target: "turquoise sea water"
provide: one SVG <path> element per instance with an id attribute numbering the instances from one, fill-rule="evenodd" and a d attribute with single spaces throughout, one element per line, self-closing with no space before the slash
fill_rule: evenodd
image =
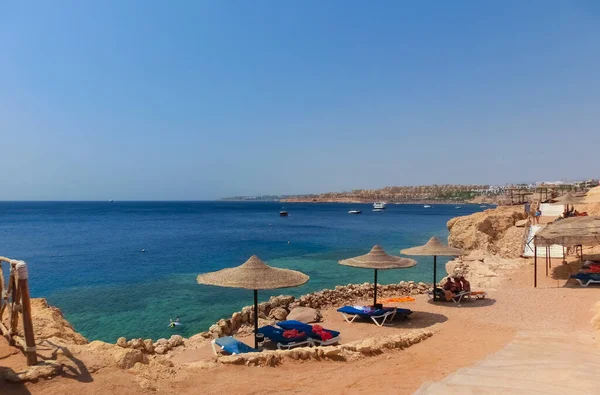
<path id="1" fill-rule="evenodd" d="M 342 284 L 372 282 L 373 271 L 340 266 L 338 260 L 366 253 L 375 244 L 380 244 L 390 254 L 399 254 L 400 249 L 425 243 L 432 235 L 447 238 L 446 223 L 450 218 L 482 210 L 476 205 L 462 205 L 459 210 L 453 205 L 435 205 L 427 210 L 421 205 L 389 205 L 385 212 L 375 214 L 367 204 L 285 204 L 289 217 L 279 218 L 280 202 L 1 202 L 0 207 L 0 255 L 26 260 L 29 264 L 32 297 L 47 297 L 50 303 L 59 307 L 75 328 L 91 340 L 115 341 L 119 336 L 151 338 L 167 337 L 175 333 L 187 336 L 206 330 L 212 323 L 252 302 L 252 291 L 197 285 L 196 274 L 239 265 L 255 254 L 271 265 L 299 270 L 311 276 L 309 282 L 300 287 L 258 293 L 261 301 L 272 295 L 287 294 L 298 295 Z M 397 282 L 401 280 L 432 281 L 432 258 L 417 257 L 418 265 L 409 269 L 384 271 L 378 276 L 381 283 Z M 184 325 L 175 329 L 168 328 L 169 318 L 180 316 Z M 362 209 L 363 215 L 346 214 L 352 208 Z"/>

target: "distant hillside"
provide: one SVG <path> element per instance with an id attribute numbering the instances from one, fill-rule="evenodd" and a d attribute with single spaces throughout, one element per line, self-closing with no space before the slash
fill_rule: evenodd
<path id="1" fill-rule="evenodd" d="M 224 200 L 265 201 L 300 202 L 369 202 L 382 201 L 390 203 L 409 203 L 434 202 L 441 203 L 466 202 L 478 196 L 485 195 L 493 199 L 497 194 L 488 192 L 491 188 L 487 185 L 448 185 L 410 186 L 392 186 L 379 189 L 358 189 L 350 191 L 338 192 L 332 192 L 320 194 L 294 195 L 280 196 L 267 195 L 255 196 L 242 196 L 227 198 Z"/>
<path id="2" fill-rule="evenodd" d="M 301 201 L 324 202 L 367 202 L 382 201 L 390 203 L 451 202 L 465 202 L 480 194 L 478 191 L 486 190 L 490 187 L 486 185 L 431 185 L 429 186 L 394 186 L 371 190 L 363 189 L 359 189 L 346 192 L 333 192 L 316 195 L 293 197 L 281 200 L 284 201 Z"/>

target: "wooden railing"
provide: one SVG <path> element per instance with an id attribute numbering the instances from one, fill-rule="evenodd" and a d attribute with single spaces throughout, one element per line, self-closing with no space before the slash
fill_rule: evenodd
<path id="1" fill-rule="evenodd" d="M 22 348 L 27 358 L 27 364 L 31 366 L 37 363 L 36 347 L 31 314 L 30 294 L 29 293 L 27 264 L 23 261 L 15 260 L 0 256 L 0 330 L 11 346 L 18 346 Z M 3 273 L 3 265 L 8 265 L 10 276 L 6 284 Z M 21 319 L 24 337 L 21 337 L 18 332 L 19 317 Z M 7 312 L 8 324 L 5 326 L 4 315 L 5 311 Z"/>

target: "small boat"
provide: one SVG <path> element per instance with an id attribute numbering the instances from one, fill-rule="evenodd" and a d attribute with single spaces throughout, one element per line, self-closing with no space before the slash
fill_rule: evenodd
<path id="1" fill-rule="evenodd" d="M 461 209 L 461 206 L 456 206 L 455 209 Z"/>
<path id="2" fill-rule="evenodd" d="M 376 202 L 374 203 L 373 204 L 373 208 L 376 209 L 380 209 L 382 210 L 386 208 L 386 203 L 382 202 Z"/>
<path id="3" fill-rule="evenodd" d="M 113 203 L 114 201 L 112 199 L 107 202 L 109 203 Z"/>
<path id="4" fill-rule="evenodd" d="M 279 214 L 281 218 L 282 217 L 288 217 L 289 215 L 289 213 L 287 211 L 283 210 L 281 210 Z"/>
<path id="5" fill-rule="evenodd" d="M 371 211 L 376 212 L 383 212 L 384 210 L 380 208 L 375 208 Z"/>
<path id="6" fill-rule="evenodd" d="M 351 210 L 347 213 L 352 214 L 360 214 L 363 212 L 360 210 Z"/>
<path id="7" fill-rule="evenodd" d="M 429 208 L 432 206 L 428 205 L 424 205 L 423 208 Z"/>

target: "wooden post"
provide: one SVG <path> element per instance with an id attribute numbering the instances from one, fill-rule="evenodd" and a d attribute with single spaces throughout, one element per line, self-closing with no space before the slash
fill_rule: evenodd
<path id="1" fill-rule="evenodd" d="M 0 323 L 2 322 L 3 314 L 6 305 L 6 301 L 4 300 L 3 293 L 5 284 L 4 280 L 3 271 L 3 267 L 1 259 L 0 262 Z"/>
<path id="2" fill-rule="evenodd" d="M 12 299 L 8 305 L 9 311 L 9 324 L 8 328 L 9 332 L 9 343 L 11 346 L 15 346 L 15 339 L 12 337 L 17 334 L 18 326 L 18 314 L 17 307 L 20 301 L 19 289 L 17 285 L 16 279 L 15 264 L 11 263 L 11 272 L 9 280 L 9 291 L 12 295 Z"/>
<path id="3" fill-rule="evenodd" d="M 30 366 L 37 364 L 36 346 L 31 315 L 31 306 L 28 285 L 28 275 L 27 264 L 23 261 L 16 264 L 16 273 L 18 277 L 18 289 L 20 294 L 22 310 L 22 319 L 25 341 L 25 345 L 24 350 L 27 357 L 27 364 Z"/>
<path id="4" fill-rule="evenodd" d="M 258 306 L 258 292 L 255 288 L 254 293 L 254 324 L 255 328 L 254 333 L 254 344 L 256 349 L 258 349 L 258 337 L 257 339 L 258 331 L 258 313 L 259 315 Z"/>
<path id="5" fill-rule="evenodd" d="M 546 274 L 546 278 L 548 275 L 548 255 L 549 255 L 548 251 L 549 249 L 547 245 L 545 248 L 545 258 Z"/>
<path id="6" fill-rule="evenodd" d="M 537 246 L 535 243 L 535 239 L 534 241 L 534 287 L 537 287 Z"/>
<path id="7" fill-rule="evenodd" d="M 435 303 L 436 299 L 436 293 L 437 275 L 437 256 L 434 255 L 434 259 L 433 276 L 433 300 Z"/>
<path id="8" fill-rule="evenodd" d="M 373 308 L 376 308 L 377 296 L 377 280 L 378 270 L 376 269 L 374 269 L 374 299 Z"/>

